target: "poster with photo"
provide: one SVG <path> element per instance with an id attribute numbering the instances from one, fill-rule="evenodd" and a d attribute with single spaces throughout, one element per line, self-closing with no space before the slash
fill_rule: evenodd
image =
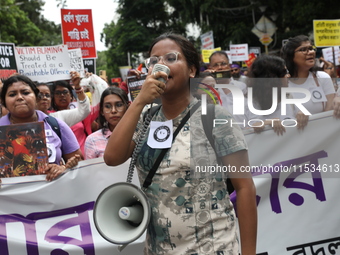
<path id="1" fill-rule="evenodd" d="M 46 143 L 44 124 L 43 122 L 31 122 L 33 123 L 16 124 L 0 126 L 0 178 L 4 178 L 24 176 L 43 174 L 44 169 L 48 163 L 48 155 Z"/>

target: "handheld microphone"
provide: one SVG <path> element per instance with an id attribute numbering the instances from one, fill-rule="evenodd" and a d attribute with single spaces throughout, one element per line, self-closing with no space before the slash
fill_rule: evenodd
<path id="1" fill-rule="evenodd" d="M 167 66 L 160 64 L 155 64 L 152 71 L 152 75 L 159 71 L 162 71 L 165 72 L 168 76 L 170 72 L 170 70 Z M 158 77 L 160 78 L 156 79 L 164 83 L 167 81 L 161 77 Z"/>

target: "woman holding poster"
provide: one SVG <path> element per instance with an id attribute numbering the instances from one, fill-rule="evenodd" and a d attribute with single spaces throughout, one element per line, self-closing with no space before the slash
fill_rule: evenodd
<path id="1" fill-rule="evenodd" d="M 49 164 L 45 167 L 46 180 L 50 181 L 56 178 L 65 172 L 67 168 L 73 167 L 81 159 L 82 154 L 79 148 L 79 145 L 72 131 L 64 122 L 57 120 L 63 140 L 58 136 L 46 119 L 49 116 L 36 109 L 37 99 L 39 91 L 33 81 L 31 81 L 28 77 L 21 75 L 16 75 L 5 80 L 1 93 L 1 101 L 6 108 L 8 109 L 9 113 L 0 119 L 0 125 L 22 124 L 43 121 L 45 130 L 47 147 L 49 148 Z M 63 160 L 67 164 L 60 164 Z"/>

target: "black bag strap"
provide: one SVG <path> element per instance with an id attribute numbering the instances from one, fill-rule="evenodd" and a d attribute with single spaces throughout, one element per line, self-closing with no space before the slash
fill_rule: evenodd
<path id="1" fill-rule="evenodd" d="M 214 150 L 217 160 L 218 164 L 222 164 L 221 160 L 216 153 L 215 144 L 212 131 L 213 131 L 213 121 L 215 118 L 215 105 L 213 104 L 208 104 L 207 107 L 207 114 L 205 115 L 201 115 L 201 118 L 203 127 L 205 134 L 209 141 L 211 145 Z M 226 181 L 228 193 L 231 194 L 234 190 L 234 188 L 231 182 L 230 178 L 227 178 Z"/>
<path id="2" fill-rule="evenodd" d="M 202 114 L 201 117 L 202 123 L 205 133 L 205 134 L 209 141 L 211 145 L 215 152 L 215 145 L 212 133 L 213 127 L 213 121 L 215 118 L 215 105 L 213 104 L 207 104 L 207 114 L 205 115 Z"/>
<path id="3" fill-rule="evenodd" d="M 45 118 L 46 122 L 50 125 L 52 129 L 58 136 L 62 141 L 62 138 L 59 124 L 56 118 L 52 116 L 47 116 L 49 117 Z"/>
<path id="4" fill-rule="evenodd" d="M 143 188 L 146 189 L 149 187 L 152 182 L 153 177 L 155 174 L 160 164 L 169 148 L 165 148 L 167 149 L 162 149 L 152 168 L 149 172 L 143 184 Z M 175 139 L 178 134 L 190 117 L 190 113 L 192 112 L 192 113 L 196 111 L 197 109 L 201 104 L 200 101 L 193 106 L 182 120 L 177 128 L 174 133 L 172 142 L 174 142 Z"/>

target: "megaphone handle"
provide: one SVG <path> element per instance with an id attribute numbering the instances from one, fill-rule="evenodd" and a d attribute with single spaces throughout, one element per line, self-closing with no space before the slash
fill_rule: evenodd
<path id="1" fill-rule="evenodd" d="M 123 244 L 125 245 L 120 245 L 118 246 L 118 250 L 121 252 L 128 244 Z"/>
<path id="2" fill-rule="evenodd" d="M 139 137 L 133 152 L 132 155 L 131 159 L 127 176 L 127 182 L 131 184 L 133 176 L 134 172 L 134 168 L 137 160 L 137 157 L 139 153 L 142 146 L 142 142 L 144 139 L 145 138 L 148 127 L 152 118 L 152 116 L 151 114 L 147 114 L 143 124 L 142 130 Z M 151 103 L 151 107 L 152 109 L 152 105 Z"/>

